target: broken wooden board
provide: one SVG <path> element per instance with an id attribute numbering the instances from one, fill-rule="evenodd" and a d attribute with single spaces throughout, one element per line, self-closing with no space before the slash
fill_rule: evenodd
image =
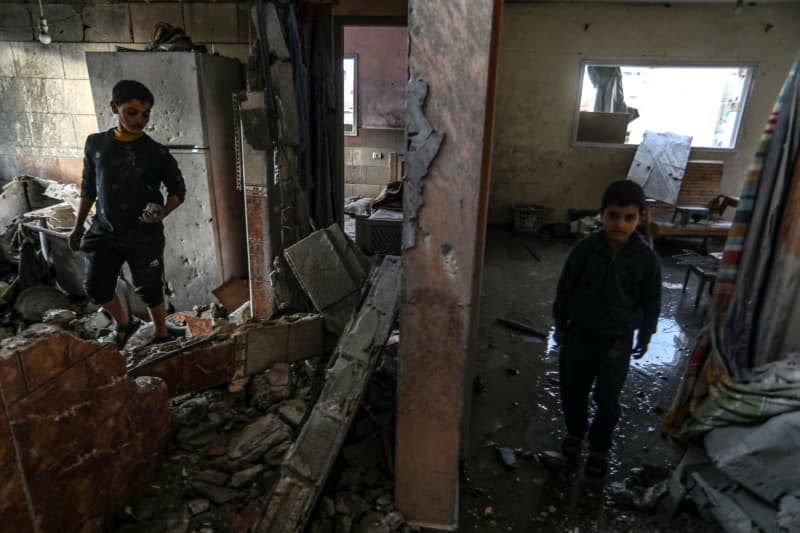
<path id="1" fill-rule="evenodd" d="M 318 400 L 300 434 L 289 450 L 281 466 L 281 477 L 269 497 L 261 520 L 256 530 L 261 533 L 298 533 L 303 531 L 348 432 L 378 358 L 390 335 L 398 314 L 401 282 L 400 258 L 387 255 L 379 268 L 375 269 L 365 285 L 364 298 L 348 323 L 334 353 L 326 382 Z"/>

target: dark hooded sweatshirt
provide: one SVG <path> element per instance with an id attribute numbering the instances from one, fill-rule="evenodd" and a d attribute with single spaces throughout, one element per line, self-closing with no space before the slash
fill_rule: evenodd
<path id="1" fill-rule="evenodd" d="M 649 338 L 655 331 L 661 304 L 661 276 L 659 260 L 654 252 L 637 233 L 623 249 L 615 250 L 601 230 L 580 241 L 572 250 L 563 269 L 559 282 L 553 309 L 556 327 L 563 332 L 568 327 L 575 326 L 608 336 L 627 335 L 638 328 L 641 334 Z"/>

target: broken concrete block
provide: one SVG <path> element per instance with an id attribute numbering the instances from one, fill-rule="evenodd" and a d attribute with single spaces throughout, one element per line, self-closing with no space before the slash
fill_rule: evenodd
<path id="1" fill-rule="evenodd" d="M 291 384 L 286 386 L 273 386 L 270 382 L 269 375 L 270 371 L 253 376 L 249 389 L 252 405 L 262 410 L 267 409 L 277 402 L 289 398 L 291 394 Z"/>
<path id="2" fill-rule="evenodd" d="M 207 483 L 196 481 L 191 484 L 191 487 L 194 491 L 207 498 L 216 504 L 220 505 L 237 498 L 240 494 L 238 492 L 227 488 L 221 487 Z"/>
<path id="3" fill-rule="evenodd" d="M 269 464 L 270 466 L 277 467 L 281 465 L 285 457 L 288 450 L 291 446 L 291 441 L 285 441 L 282 443 L 277 445 L 264 455 L 263 459 L 265 463 Z"/>
<path id="4" fill-rule="evenodd" d="M 235 473 L 230 480 L 230 485 L 235 488 L 239 488 L 250 484 L 259 476 L 264 469 L 264 465 L 257 464 L 253 466 Z"/>
<path id="5" fill-rule="evenodd" d="M 321 315 L 313 314 L 315 315 L 295 315 L 288 317 L 289 323 L 288 343 L 287 352 L 287 361 L 293 362 L 310 358 L 321 354 L 323 350 L 323 339 L 324 335 L 323 330 L 324 321 Z"/>
<path id="6" fill-rule="evenodd" d="M 205 470 L 197 473 L 194 477 L 195 480 L 205 483 L 208 483 L 219 486 L 224 486 L 227 482 L 230 477 L 227 473 L 214 470 Z"/>
<path id="7" fill-rule="evenodd" d="M 321 311 L 338 302 L 359 289 L 361 285 L 357 276 L 349 272 L 341 255 L 329 234 L 324 230 L 318 230 L 285 250 L 284 254 L 298 280 L 317 310 Z"/>
<path id="8" fill-rule="evenodd" d="M 260 418 L 247 426 L 231 439 L 227 454 L 228 458 L 239 463 L 245 463 L 252 462 L 278 444 L 291 438 L 291 429 L 275 415 L 270 414 Z"/>
<path id="9" fill-rule="evenodd" d="M 380 353 L 390 335 L 399 308 L 400 264 L 399 258 L 387 256 L 381 266 L 372 275 L 367 285 L 367 295 L 350 326 L 343 334 L 334 356 L 335 360 L 319 399 L 296 441 L 291 447 L 281 467 L 281 479 L 269 498 L 266 511 L 258 527 L 259 532 L 288 532 L 302 530 L 308 521 L 313 503 L 326 480 L 355 414 L 362 395 Z M 354 343 L 353 346 L 368 347 L 371 357 L 346 357 L 341 348 L 351 331 L 353 324 L 357 324 L 362 313 L 376 313 L 386 316 L 387 320 L 375 320 L 381 326 L 373 332 L 373 340 Z M 393 294 L 384 295 L 379 292 L 389 289 Z"/>
<path id="10" fill-rule="evenodd" d="M 299 132 L 300 130 L 296 94 L 294 84 L 294 69 L 291 62 L 277 61 L 271 65 L 271 74 L 273 86 L 277 93 L 276 101 L 283 131 L 281 140 L 286 144 L 296 146 L 299 144 Z"/>
<path id="11" fill-rule="evenodd" d="M 265 6 L 266 30 L 267 41 L 270 54 L 282 61 L 286 61 L 291 58 L 286 42 L 281 21 L 274 4 L 268 2 Z M 256 27 L 260 27 L 258 20 L 257 12 L 255 7 L 253 7 L 253 17 Z"/>
<path id="12" fill-rule="evenodd" d="M 204 499 L 200 498 L 188 502 L 187 506 L 189 510 L 192 515 L 197 515 L 202 513 L 209 509 L 209 500 Z"/>
<path id="13" fill-rule="evenodd" d="M 279 414 L 290 424 L 295 427 L 299 425 L 306 411 L 306 406 L 304 401 L 298 398 L 286 401 L 278 409 Z"/>
<path id="14" fill-rule="evenodd" d="M 258 323 L 247 329 L 246 374 L 253 374 L 269 368 L 277 363 L 286 361 L 289 338 L 289 324 L 283 323 Z"/>

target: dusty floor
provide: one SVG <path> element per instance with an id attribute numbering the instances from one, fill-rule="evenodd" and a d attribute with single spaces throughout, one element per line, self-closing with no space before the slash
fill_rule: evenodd
<path id="1" fill-rule="evenodd" d="M 658 328 L 645 358 L 633 364 L 621 400 L 624 412 L 611 458 L 611 473 L 605 482 L 585 480 L 581 470 L 571 474 L 552 474 L 534 459 L 534 454 L 543 450 L 557 449 L 564 432 L 559 405 L 557 371 L 558 351 L 552 342 L 525 335 L 496 322 L 498 316 L 526 321 L 543 332 L 551 332 L 551 307 L 561 267 L 573 240 L 538 240 L 512 235 L 510 231 L 489 228 L 482 293 L 479 340 L 475 370 L 480 382 L 473 397 L 468 457 L 462 482 L 460 529 L 466 531 L 661 531 L 718 530 L 714 524 L 699 523 L 701 519 L 690 513 L 683 513 L 668 524 L 661 524 L 653 517 L 636 510 L 631 501 L 633 493 L 665 477 L 676 457 L 660 437 L 659 423 L 678 385 L 690 346 L 703 323 L 709 297 L 705 294 L 697 309 L 693 308 L 698 279 L 691 278 L 686 294 L 681 292 L 685 270 L 671 258 L 684 247 L 698 244 L 691 241 L 658 244 L 663 270 L 663 306 Z M 498 459 L 497 447 L 510 447 L 517 451 L 518 469 L 505 469 Z"/>

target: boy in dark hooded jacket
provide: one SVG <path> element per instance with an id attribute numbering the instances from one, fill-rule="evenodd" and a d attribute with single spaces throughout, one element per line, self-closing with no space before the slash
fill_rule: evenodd
<path id="1" fill-rule="evenodd" d="M 645 198 L 642 188 L 632 181 L 616 181 L 604 193 L 601 207 L 602 229 L 580 241 L 571 252 L 561 274 L 553 310 L 556 328 L 556 338 L 561 346 L 559 363 L 561 402 L 568 433 L 562 444 L 562 454 L 574 463 L 580 455 L 584 438 L 588 429 L 589 453 L 585 468 L 587 476 L 602 477 L 607 473 L 607 457 L 612 441 L 612 435 L 621 413 L 618 399 L 626 379 L 631 356 L 638 359 L 646 353 L 651 336 L 655 332 L 661 304 L 661 275 L 659 262 L 655 253 L 635 231 L 645 211 Z M 590 427 L 588 423 L 588 397 L 593 385 L 596 410 Z M 633 348 L 633 331 L 639 331 Z"/>

